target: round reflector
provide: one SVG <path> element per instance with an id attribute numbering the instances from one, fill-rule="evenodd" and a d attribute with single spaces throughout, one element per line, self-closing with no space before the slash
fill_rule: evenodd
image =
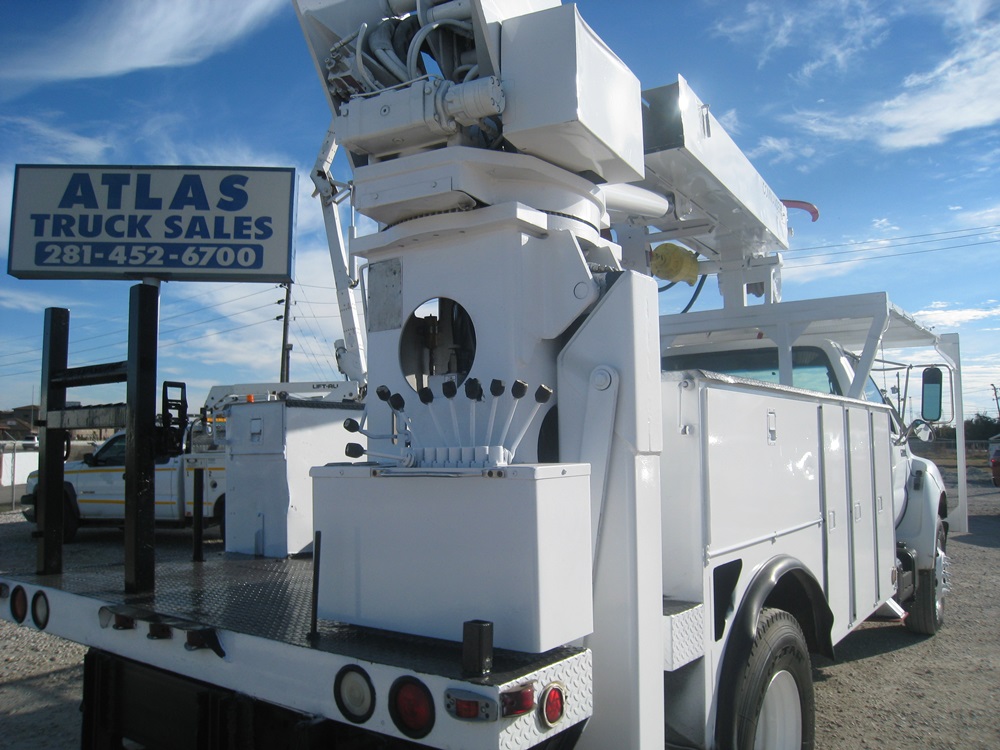
<path id="1" fill-rule="evenodd" d="M 38 591 L 32 598 L 31 607 L 32 619 L 36 627 L 40 630 L 44 630 L 49 620 L 50 610 L 46 594 L 42 591 Z"/>
<path id="2" fill-rule="evenodd" d="M 27 595 L 23 587 L 16 585 L 11 594 L 10 603 L 10 610 L 13 618 L 18 624 L 23 623 L 27 615 L 28 609 L 28 602 Z"/>
<path id="3" fill-rule="evenodd" d="M 562 686 L 557 683 L 552 683 L 545 688 L 542 694 L 540 702 L 540 710 L 543 721 L 547 726 L 552 727 L 563 717 L 565 709 L 564 700 L 564 694 Z"/>
<path id="4" fill-rule="evenodd" d="M 433 727 L 435 719 L 434 703 L 430 692 L 424 684 L 412 677 L 401 677 L 393 683 L 389 696 L 389 705 L 390 715 L 399 731 L 410 738 L 417 739 L 425 737 Z"/>
<path id="5" fill-rule="evenodd" d="M 375 692 L 371 680 L 365 671 L 356 665 L 349 665 L 341 669 L 337 675 L 334 685 L 334 695 L 337 706 L 343 715 L 351 722 L 360 724 L 366 722 L 373 714 L 375 707 Z"/>

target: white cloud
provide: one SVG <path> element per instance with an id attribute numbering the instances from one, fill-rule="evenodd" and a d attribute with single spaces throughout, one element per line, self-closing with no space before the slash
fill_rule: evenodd
<path id="1" fill-rule="evenodd" d="M 973 227 L 994 226 L 1000 225 L 1000 203 L 978 210 L 962 211 L 957 217 L 964 225 Z"/>
<path id="2" fill-rule="evenodd" d="M 735 109 L 729 109 L 717 118 L 718 120 L 725 130 L 731 135 L 739 134 L 741 127 L 740 121 L 737 113 Z"/>
<path id="3" fill-rule="evenodd" d="M 930 307 L 913 313 L 916 320 L 929 328 L 939 328 L 943 330 L 954 330 L 964 324 L 996 318 L 1000 318 L 1000 306 L 956 308 L 943 307 L 939 304 L 935 304 Z"/>
<path id="4" fill-rule="evenodd" d="M 952 53 L 929 70 L 910 74 L 900 84 L 900 92 L 888 99 L 869 105 L 854 113 L 840 114 L 817 111 L 803 111 L 790 118 L 815 136 L 849 141 L 870 140 L 888 150 L 899 150 L 939 144 L 958 133 L 1000 123 L 1000 23 L 984 23 L 957 35 Z"/>
<path id="5" fill-rule="evenodd" d="M 2 136 L 4 153 L 16 153 L 18 161 L 48 163 L 101 163 L 112 148 L 113 138 L 107 135 L 100 137 L 90 137 L 66 128 L 60 128 L 39 118 L 0 116 L 0 136 Z"/>
<path id="6" fill-rule="evenodd" d="M 35 287 L 16 288 L 9 285 L 0 286 L 0 309 L 4 309 L 35 313 L 41 313 L 48 307 L 58 306 L 63 308 L 68 303 L 65 295 L 58 295 L 40 294 Z"/>
<path id="7" fill-rule="evenodd" d="M 900 227 L 893 224 L 891 220 L 883 217 L 883 218 L 872 219 L 872 225 L 875 230 L 882 231 L 900 231 Z"/>
<path id="8" fill-rule="evenodd" d="M 809 3 L 782 1 L 761 2 L 756 0 L 743 6 L 739 14 L 724 17 L 715 26 L 715 32 L 734 41 L 759 47 L 756 55 L 758 67 L 763 68 L 782 50 L 799 47 L 807 49 L 809 56 L 794 77 L 805 81 L 827 67 L 842 71 L 852 65 L 863 53 L 880 45 L 887 38 L 888 22 L 879 8 L 874 8 L 868 0 L 815 0 Z"/>
<path id="9" fill-rule="evenodd" d="M 142 69 L 193 64 L 207 58 L 263 25 L 277 13 L 288 8 L 284 0 L 147 0 L 140 2 L 113 0 L 86 3 L 69 22 L 51 29 L 36 46 L 25 49 L 8 49 L 0 54 L 0 81 L 22 85 L 115 76 Z"/>
<path id="10" fill-rule="evenodd" d="M 747 156 L 752 161 L 760 159 L 767 160 L 769 164 L 789 163 L 801 158 L 810 158 L 814 156 L 816 150 L 810 146 L 804 146 L 798 143 L 794 143 L 791 139 L 771 136 L 765 136 L 760 139 L 756 147 L 747 152 Z"/>

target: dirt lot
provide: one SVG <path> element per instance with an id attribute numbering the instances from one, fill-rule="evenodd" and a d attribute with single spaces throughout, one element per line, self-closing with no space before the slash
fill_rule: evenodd
<path id="1" fill-rule="evenodd" d="M 914 636 L 896 623 L 868 622 L 838 645 L 838 662 L 814 658 L 817 712 L 817 748 L 843 749 L 901 747 L 938 749 L 993 750 L 1000 747 L 1000 489 L 993 488 L 984 456 L 971 456 L 968 474 L 970 533 L 951 535 L 948 546 L 951 583 L 945 628 L 932 638 Z M 33 630 L 0 623 L 0 748 L 23 750 L 75 748 L 79 746 L 80 719 L 79 709 L 83 648 Z M 17 513 L 0 512 L 0 570 L 33 569 L 32 546 L 22 543 L 30 530 Z M 119 554 L 122 534 L 114 530 L 81 530 L 79 543 L 66 547 L 66 567 L 84 565 Z M 164 531 L 157 534 L 157 559 L 184 559 L 190 555 L 190 531 Z M 954 462 L 945 451 L 936 455 L 948 484 L 954 489 Z M 206 539 L 206 555 L 221 549 L 220 540 Z"/>

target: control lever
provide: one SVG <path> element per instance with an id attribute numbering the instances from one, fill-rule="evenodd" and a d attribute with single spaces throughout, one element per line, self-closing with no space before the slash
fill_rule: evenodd
<path id="1" fill-rule="evenodd" d="M 413 453 L 408 450 L 402 454 L 393 454 L 371 451 L 366 449 L 358 443 L 348 443 L 345 448 L 345 454 L 350 458 L 359 458 L 366 455 L 370 457 L 383 458 L 398 462 L 404 467 L 410 467 L 414 465 L 415 461 Z"/>
<path id="2" fill-rule="evenodd" d="M 507 435 L 515 413 L 519 400 L 526 395 L 528 387 L 527 383 L 519 379 L 514 381 L 511 387 L 510 392 L 513 402 L 510 410 L 506 418 L 504 426 L 502 430 L 498 444 L 502 446 L 505 444 Z"/>
<path id="3" fill-rule="evenodd" d="M 435 410 L 431 408 L 434 398 L 432 390 L 428 387 L 423 387 L 418 392 L 418 396 L 421 402 L 428 407 L 429 412 L 442 443 L 446 442 L 445 434 L 438 420 Z"/>
<path id="4" fill-rule="evenodd" d="M 470 445 L 476 446 L 476 402 L 483 400 L 483 389 L 478 379 L 474 378 L 468 378 L 465 384 L 465 395 L 470 401 Z"/>
<path id="5" fill-rule="evenodd" d="M 384 439 L 392 439 L 395 435 L 376 435 L 368 432 L 368 431 L 361 427 L 359 422 L 352 418 L 346 418 L 343 424 L 344 429 L 351 433 L 359 433 L 371 440 Z"/>
<path id="6" fill-rule="evenodd" d="M 390 395 L 388 402 L 390 407 L 403 421 L 408 431 L 410 428 L 410 423 L 409 419 L 405 413 L 405 399 L 398 393 Z"/>
<path id="7" fill-rule="evenodd" d="M 376 388 L 376 393 L 377 397 L 388 405 L 402 425 L 401 433 L 405 433 L 405 442 L 408 446 L 411 441 L 411 424 L 404 412 L 405 402 L 403 398 L 400 394 L 393 394 L 386 385 L 381 385 Z"/>
<path id="8" fill-rule="evenodd" d="M 443 396 L 447 399 L 449 406 L 452 420 L 452 424 L 455 434 L 456 440 L 458 447 L 462 447 L 462 441 L 457 419 L 457 416 L 453 400 L 457 394 L 457 384 L 453 381 L 445 381 L 442 385 L 442 390 Z"/>
<path id="9" fill-rule="evenodd" d="M 487 424 L 486 437 L 486 444 L 491 445 L 492 436 L 497 407 L 499 398 L 505 391 L 505 383 L 498 379 L 492 379 L 490 386 L 491 402 L 489 419 Z"/>
<path id="10" fill-rule="evenodd" d="M 543 384 L 538 386 L 534 395 L 535 403 L 532 409 L 519 432 L 513 441 L 509 450 L 512 458 L 516 452 L 518 446 L 541 407 L 548 402 L 553 394 L 553 390 L 549 387 Z"/>

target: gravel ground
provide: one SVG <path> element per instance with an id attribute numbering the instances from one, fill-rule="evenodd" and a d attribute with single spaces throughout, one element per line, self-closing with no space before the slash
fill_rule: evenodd
<path id="1" fill-rule="evenodd" d="M 947 603 L 946 626 L 933 638 L 912 635 L 897 623 L 867 622 L 837 646 L 837 662 L 814 656 L 817 715 L 817 749 L 837 749 L 905 747 L 934 749 L 993 750 L 1000 747 L 1000 492 L 993 487 L 986 469 L 974 464 L 968 471 L 970 533 L 952 535 L 949 540 L 951 588 Z M 79 748 L 83 647 L 30 629 L 0 621 L 0 747 L 12 750 Z M 0 570 L 32 570 L 34 561 L 28 526 L 16 512 L 0 512 Z M 121 533 L 113 529 L 83 529 L 78 542 L 65 548 L 65 565 L 71 567 L 120 560 Z M 156 537 L 159 560 L 190 558 L 190 535 L 188 531 L 159 531 Z M 222 548 L 218 538 L 206 538 L 206 554 Z"/>

